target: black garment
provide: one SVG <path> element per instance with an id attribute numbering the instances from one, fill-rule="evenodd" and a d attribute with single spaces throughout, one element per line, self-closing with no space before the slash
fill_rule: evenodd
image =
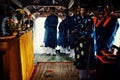
<path id="1" fill-rule="evenodd" d="M 114 16 L 111 16 L 111 18 L 109 22 L 104 26 L 102 25 L 104 24 L 106 20 L 105 19 L 107 18 L 104 18 L 103 22 L 98 26 L 96 30 L 97 38 L 97 45 L 98 49 L 96 50 L 109 50 L 112 45 L 114 40 L 114 36 L 116 35 L 116 32 L 119 26 L 119 24 L 116 16 L 112 15 Z"/>
<path id="2" fill-rule="evenodd" d="M 76 35 L 75 46 L 75 64 L 76 68 L 81 70 L 86 69 L 93 69 L 95 68 L 94 64 L 95 65 L 94 51 L 93 47 L 94 49 L 94 44 L 92 35 L 93 33 L 93 29 L 94 25 L 93 27 L 93 22 L 91 18 L 89 16 L 85 16 L 83 19 L 82 17 L 80 21 L 79 19 L 79 22 L 76 27 L 78 31 L 77 31 Z"/>
<path id="3" fill-rule="evenodd" d="M 115 80 L 120 80 L 120 48 L 118 48 L 117 56 L 116 63 L 115 74 L 114 77 L 115 75 Z"/>

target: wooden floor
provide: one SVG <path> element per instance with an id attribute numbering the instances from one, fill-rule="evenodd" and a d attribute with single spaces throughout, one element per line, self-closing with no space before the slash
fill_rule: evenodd
<path id="1" fill-rule="evenodd" d="M 52 55 L 44 53 L 35 53 L 34 56 L 34 64 L 36 64 L 38 62 L 70 62 L 75 60 L 71 58 L 70 59 L 69 54 L 57 53 L 56 55 Z"/>
<path id="2" fill-rule="evenodd" d="M 73 62 L 75 60 L 72 58 L 68 56 L 71 54 L 65 54 L 57 52 L 57 54 L 55 55 L 51 55 L 44 53 L 35 53 L 34 56 L 34 64 L 35 66 L 41 62 Z M 96 80 L 94 79 L 89 79 L 92 80 Z M 75 66 L 74 65 L 74 67 L 75 67 Z M 33 73 L 33 75 L 34 75 L 34 74 Z"/>
<path id="3" fill-rule="evenodd" d="M 34 73 L 31 78 L 30 80 L 79 80 L 79 70 L 76 69 L 72 62 L 41 62 L 37 63 L 37 64 L 35 68 Z"/>

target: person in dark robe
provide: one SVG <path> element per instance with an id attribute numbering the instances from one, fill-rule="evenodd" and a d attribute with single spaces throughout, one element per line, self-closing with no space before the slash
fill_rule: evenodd
<path id="1" fill-rule="evenodd" d="M 53 55 L 56 54 L 56 50 L 55 49 L 57 46 L 57 30 L 58 20 L 58 16 L 56 16 L 54 12 L 55 12 L 55 8 L 53 7 L 51 7 L 50 10 L 50 15 L 48 16 L 47 17 L 45 21 L 45 26 L 44 24 L 45 31 L 44 42 L 46 48 L 47 48 L 46 52 L 47 51 L 46 53 Z"/>
<path id="2" fill-rule="evenodd" d="M 80 11 L 79 13 L 80 9 L 80 6 L 76 6 L 78 7 L 72 11 L 71 19 L 71 23 L 72 23 L 70 27 L 69 28 L 69 35 L 70 49 L 70 53 L 69 57 L 73 58 L 74 60 L 75 56 L 74 46 L 75 48 L 74 44 L 75 36 L 73 31 L 75 28 L 75 27 L 78 23 L 80 19 Z"/>
<path id="3" fill-rule="evenodd" d="M 61 50 L 60 51 L 61 53 L 65 53 L 68 54 L 69 53 L 70 41 L 69 37 L 70 35 L 69 36 L 70 31 L 70 27 L 72 27 L 74 25 L 72 20 L 73 18 L 69 15 L 69 11 L 67 8 L 66 11 L 65 9 L 63 13 L 64 15 L 64 20 L 62 20 L 61 24 L 60 22 L 59 31 L 59 36 L 58 40 L 59 44 L 57 45 L 61 46 Z M 61 38 L 61 39 L 60 40 L 60 38 Z M 60 45 L 60 43 L 61 43 L 61 44 Z"/>
<path id="4" fill-rule="evenodd" d="M 99 35 L 99 39 L 97 41 L 98 46 L 97 44 L 98 50 L 104 50 L 109 51 L 112 46 L 114 39 L 115 34 L 116 36 L 116 32 L 118 28 L 119 24 L 117 18 L 114 14 L 112 5 L 110 5 L 106 4 L 104 7 L 104 17 L 101 19 L 103 19 L 101 23 L 101 26 L 100 24 L 98 28 L 101 28 L 97 30 L 98 32 L 97 31 L 98 34 L 96 35 Z"/>
<path id="5" fill-rule="evenodd" d="M 99 44 L 100 46 L 99 40 L 102 28 L 102 24 L 104 19 L 103 9 L 102 11 L 103 7 L 101 7 L 100 11 L 98 8 L 95 12 L 94 10 L 94 16 L 93 20 L 95 28 L 94 30 L 95 32 L 94 45 L 95 43 L 95 50 L 96 54 L 99 54 L 100 53 L 99 48 Z"/>
<path id="6" fill-rule="evenodd" d="M 80 70 L 80 80 L 89 80 L 90 75 L 89 74 L 88 70 L 95 69 L 93 64 L 94 60 L 94 55 L 93 48 L 94 44 L 93 42 L 93 38 L 92 33 L 93 35 L 93 30 L 94 24 L 92 18 L 91 20 L 91 16 L 88 15 L 87 9 L 85 5 L 81 5 L 80 14 L 81 16 L 79 17 L 81 17 L 78 23 L 75 27 L 76 27 L 73 31 L 73 32 L 75 35 L 76 36 L 75 41 L 75 48 L 74 46 L 75 54 L 75 60 L 74 64 L 76 68 L 76 69 Z"/>
<path id="7" fill-rule="evenodd" d="M 65 35 L 66 30 L 65 26 L 66 28 L 65 23 L 65 19 L 66 17 L 64 13 L 63 13 L 61 17 L 62 20 L 59 25 L 58 30 L 58 38 L 57 45 L 59 46 L 60 52 L 61 53 L 65 53 L 64 47 L 65 49 L 66 45 L 66 40 L 69 40 L 65 38 L 67 38 L 67 37 L 66 33 Z M 67 44 L 68 44 L 68 43 L 67 42 Z"/>

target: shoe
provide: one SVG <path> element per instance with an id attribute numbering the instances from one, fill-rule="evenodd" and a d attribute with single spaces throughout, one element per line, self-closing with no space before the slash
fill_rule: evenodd
<path id="1" fill-rule="evenodd" d="M 46 54 L 50 54 L 49 49 L 49 47 L 45 47 L 45 52 Z"/>
<path id="2" fill-rule="evenodd" d="M 51 48 L 51 55 L 56 55 L 56 50 Z"/>
<path id="3" fill-rule="evenodd" d="M 65 50 L 64 50 L 66 54 L 70 54 L 70 52 L 68 48 L 66 46 Z"/>

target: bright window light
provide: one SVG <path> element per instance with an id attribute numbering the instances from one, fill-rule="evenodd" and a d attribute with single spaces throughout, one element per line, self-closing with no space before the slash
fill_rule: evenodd
<path id="1" fill-rule="evenodd" d="M 44 53 L 44 50 L 42 48 L 44 47 L 41 47 L 45 44 L 43 43 L 45 30 L 44 28 L 44 24 L 46 17 L 40 17 L 35 20 L 34 31 L 33 36 L 34 34 L 34 53 Z M 59 20 L 58 27 L 59 25 L 59 24 L 61 21 L 60 17 Z M 57 28 L 57 30 L 58 30 L 58 29 Z"/>

